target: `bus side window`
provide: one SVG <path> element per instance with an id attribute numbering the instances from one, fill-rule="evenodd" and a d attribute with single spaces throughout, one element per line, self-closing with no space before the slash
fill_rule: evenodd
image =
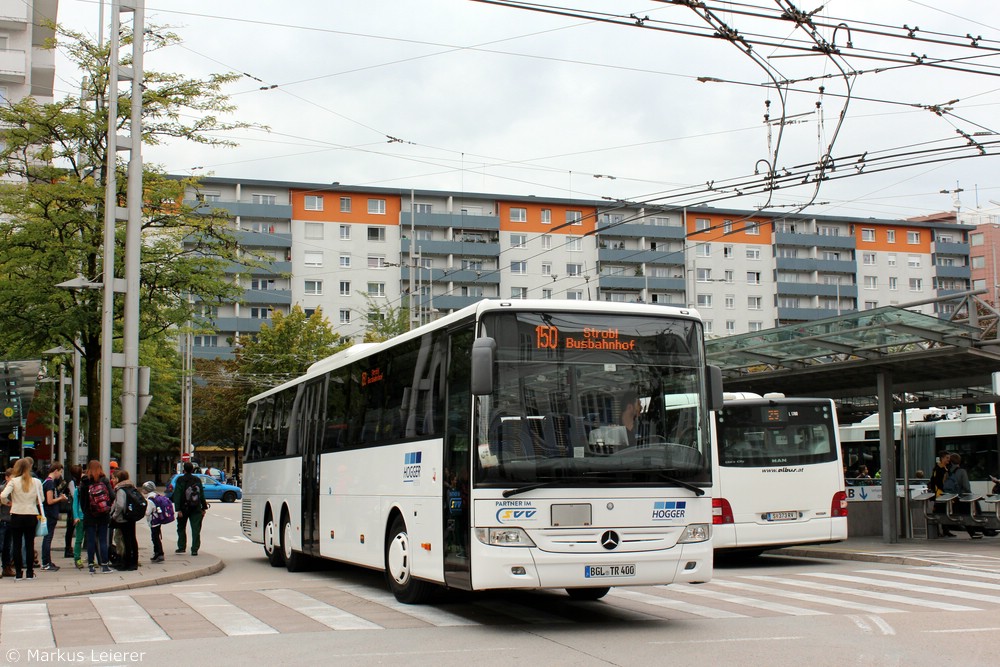
<path id="1" fill-rule="evenodd" d="M 324 452 L 339 450 L 346 446 L 348 425 L 347 412 L 348 398 L 348 374 L 346 369 L 338 369 L 330 373 L 328 380 L 326 414 L 322 448 Z"/>

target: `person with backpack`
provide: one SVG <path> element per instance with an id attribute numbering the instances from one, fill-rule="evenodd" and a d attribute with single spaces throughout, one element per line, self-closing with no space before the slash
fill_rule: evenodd
<path id="1" fill-rule="evenodd" d="M 43 506 L 44 514 L 47 524 L 47 533 L 42 540 L 42 550 L 41 554 L 42 570 L 47 571 L 59 571 L 59 566 L 52 562 L 51 549 L 52 542 L 56 534 L 57 524 L 60 512 L 60 504 L 68 498 L 59 491 L 63 475 L 63 465 L 57 461 L 52 463 L 47 476 L 43 483 Z"/>
<path id="2" fill-rule="evenodd" d="M 123 551 L 117 569 L 121 571 L 133 571 L 138 569 L 138 546 L 136 534 L 136 523 L 146 516 L 147 504 L 146 499 L 130 479 L 128 471 L 120 468 L 115 475 L 117 482 L 115 486 L 115 502 L 111 511 L 111 522 L 121 535 L 123 544 Z"/>
<path id="3" fill-rule="evenodd" d="M 81 481 L 79 492 L 81 509 L 83 514 L 86 537 L 89 571 L 93 575 L 99 563 L 102 573 L 112 573 L 108 559 L 108 527 L 110 523 L 110 514 L 114 501 L 114 497 L 109 480 L 104 474 L 101 462 L 91 459 Z M 95 551 L 99 561 L 95 562 Z"/>
<path id="4" fill-rule="evenodd" d="M 171 499 L 156 492 L 154 482 L 148 481 L 143 485 L 143 489 L 146 493 L 147 505 L 147 512 L 146 517 L 149 524 L 154 555 L 150 561 L 155 563 L 163 562 L 164 556 L 162 541 L 162 526 L 173 522 L 175 518 L 174 506 Z"/>
<path id="5" fill-rule="evenodd" d="M 184 475 L 177 478 L 171 499 L 174 505 L 177 519 L 177 532 L 178 538 L 175 553 L 180 554 L 185 553 L 187 540 L 186 529 L 189 520 L 191 524 L 191 556 L 197 556 L 200 546 L 200 534 L 203 517 L 208 508 L 201 479 L 193 474 L 195 465 L 187 461 L 184 465 Z"/>

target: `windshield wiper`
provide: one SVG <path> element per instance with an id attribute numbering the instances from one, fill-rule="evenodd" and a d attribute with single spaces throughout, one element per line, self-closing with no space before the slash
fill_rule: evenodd
<path id="1" fill-rule="evenodd" d="M 621 470 L 614 470 L 585 472 L 584 475 L 613 475 L 625 473 L 630 474 L 655 472 L 662 480 L 672 484 L 689 490 L 700 496 L 705 495 L 705 489 L 671 476 L 667 475 L 661 471 L 655 471 L 647 469 Z"/>
<path id="2" fill-rule="evenodd" d="M 594 481 L 581 477 L 559 477 L 561 478 L 527 484 L 520 487 L 504 490 L 502 493 L 503 497 L 508 498 L 514 495 L 540 488 L 562 486 L 567 482 L 578 484 L 582 481 L 590 482 Z"/>

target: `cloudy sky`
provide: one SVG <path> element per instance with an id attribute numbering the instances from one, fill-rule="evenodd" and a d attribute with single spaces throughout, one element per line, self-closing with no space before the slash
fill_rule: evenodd
<path id="1" fill-rule="evenodd" d="M 172 172 L 235 177 L 561 197 L 607 198 L 681 205 L 793 208 L 812 202 L 808 212 L 886 218 L 910 217 L 953 208 L 953 190 L 960 188 L 963 208 L 1000 202 L 1000 143 L 1000 74 L 1000 1 L 831 0 L 798 7 L 813 14 L 818 42 L 835 45 L 840 55 L 825 56 L 809 33 L 775 17 L 777 1 L 709 2 L 713 25 L 690 8 L 657 1 L 573 0 L 551 6 L 558 14 L 463 0 L 296 0 L 288 3 L 271 0 L 146 0 L 147 23 L 172 27 L 185 43 L 147 56 L 146 67 L 198 76 L 230 70 L 247 75 L 229 88 L 239 119 L 270 128 L 234 134 L 238 149 L 211 149 L 175 144 L 150 149 L 145 157 Z M 97 34 L 99 3 L 95 0 L 61 0 L 59 21 L 72 29 Z M 77 91 L 76 73 L 59 60 L 56 97 Z M 769 194 L 759 191 L 771 163 L 783 177 L 780 189 Z M 738 31 L 743 44 L 709 36 L 720 26 Z M 816 192 L 816 163 L 829 151 L 824 181 Z M 981 150 L 987 157 L 955 159 Z M 779 94 L 772 81 L 785 82 Z"/>

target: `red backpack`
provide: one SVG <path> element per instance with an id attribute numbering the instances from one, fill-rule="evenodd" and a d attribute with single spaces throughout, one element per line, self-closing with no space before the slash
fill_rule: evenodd
<path id="1" fill-rule="evenodd" d="M 88 489 L 89 506 L 92 514 L 99 515 L 109 513 L 112 507 L 113 501 L 107 483 L 101 480 L 91 483 Z"/>

